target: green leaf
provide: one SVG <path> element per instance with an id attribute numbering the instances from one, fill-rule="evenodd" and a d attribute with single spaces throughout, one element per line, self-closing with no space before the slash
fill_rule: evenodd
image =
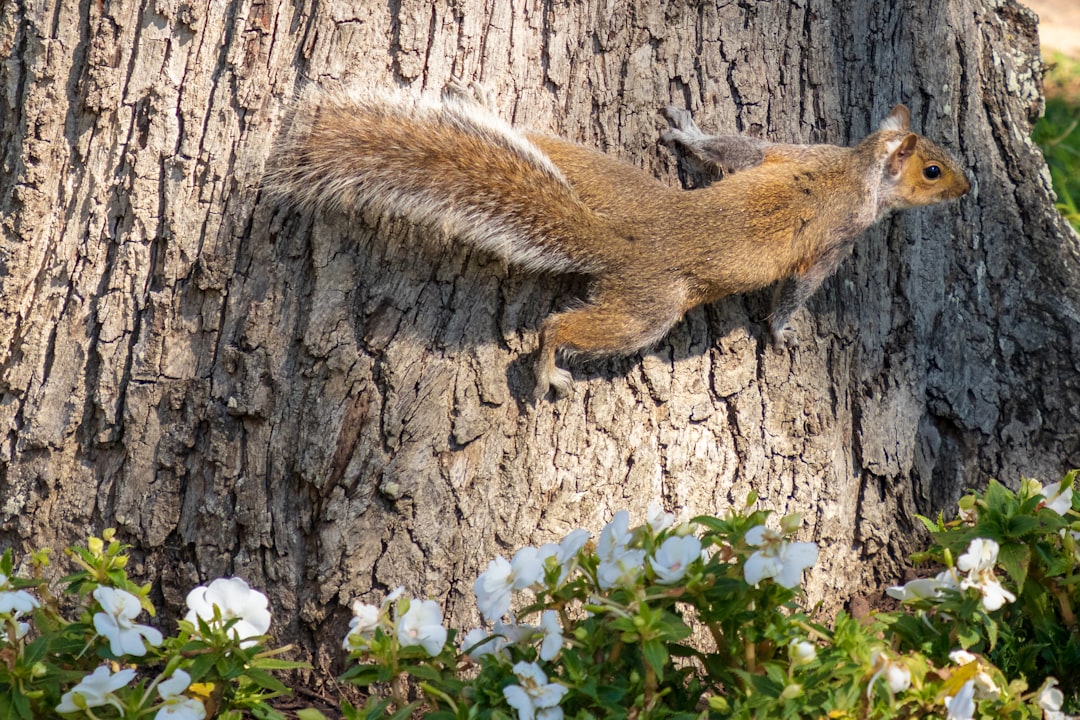
<path id="1" fill-rule="evenodd" d="M 992 478 L 989 483 L 984 497 L 988 510 L 999 514 L 1008 515 L 1015 511 L 1017 503 L 1015 495 L 1006 487 Z"/>
<path id="2" fill-rule="evenodd" d="M 998 560 L 1008 576 L 1016 585 L 1018 594 L 1022 593 L 1027 576 L 1031 561 L 1031 548 L 1028 544 L 1006 542 L 1000 545 Z"/>
<path id="3" fill-rule="evenodd" d="M 930 533 L 938 532 L 944 529 L 944 524 L 942 523 L 936 522 L 925 516 L 916 513 L 916 517 L 926 528 Z"/>
<path id="4" fill-rule="evenodd" d="M 249 709 L 252 715 L 259 720 L 287 720 L 286 716 L 282 713 L 262 703 L 260 703 L 253 706 Z"/>
<path id="5" fill-rule="evenodd" d="M 296 715 L 299 720 L 327 720 L 327 717 L 317 709 L 309 708 L 296 710 Z"/>
<path id="6" fill-rule="evenodd" d="M 417 663 L 419 664 L 411 664 L 406 667 L 402 668 L 407 673 L 419 679 L 437 682 L 442 679 L 442 674 L 435 668 L 430 665 Z"/>
<path id="7" fill-rule="evenodd" d="M 412 711 L 420 706 L 420 702 L 415 702 L 404 706 L 392 715 L 390 716 L 389 720 L 405 720 L 412 716 Z"/>
<path id="8" fill-rule="evenodd" d="M 1032 530 L 1037 527 L 1039 523 L 1037 519 L 1029 515 L 1017 515 L 1009 518 L 1004 524 L 1003 531 L 1009 537 L 1016 538 L 1020 538 L 1028 534 Z"/>
<path id="9" fill-rule="evenodd" d="M 261 669 L 250 667 L 245 670 L 243 674 L 253 682 L 264 689 L 283 694 L 289 694 L 289 688 L 276 678 Z"/>
<path id="10" fill-rule="evenodd" d="M 253 661 L 253 666 L 266 670 L 283 670 L 306 669 L 311 669 L 312 666 L 306 662 L 292 661 L 275 658 L 260 658 Z"/>
<path id="11" fill-rule="evenodd" d="M 663 643 L 658 640 L 646 640 L 643 644 L 643 653 L 646 660 L 649 665 L 654 671 L 659 679 L 663 679 L 665 669 L 669 660 L 669 656 L 666 648 Z"/>

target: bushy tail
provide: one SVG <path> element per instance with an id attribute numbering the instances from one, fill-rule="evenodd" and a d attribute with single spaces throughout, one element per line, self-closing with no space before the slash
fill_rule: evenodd
<path id="1" fill-rule="evenodd" d="M 590 230 L 601 221 L 581 201 L 559 169 L 525 137 L 480 105 L 452 96 L 439 101 L 406 97 L 400 94 L 311 90 L 294 111 L 293 119 L 264 180 L 264 188 L 275 198 L 304 210 L 367 207 L 429 225 L 532 270 L 589 272 L 592 264 L 587 257 L 574 253 L 573 236 Z"/>

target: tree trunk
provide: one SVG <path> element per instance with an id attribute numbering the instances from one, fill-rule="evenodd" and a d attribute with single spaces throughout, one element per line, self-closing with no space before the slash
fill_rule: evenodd
<path id="1" fill-rule="evenodd" d="M 315 4 L 0 1 L 0 159 L 0 427 L 0 547 L 63 546 L 112 525 L 136 548 L 135 577 L 158 582 L 167 617 L 182 609 L 184 593 L 198 582 L 235 573 L 270 594 L 279 639 L 301 643 L 323 669 L 334 669 L 350 601 L 398 586 L 439 599 L 458 624 L 475 619 L 471 582 L 493 556 L 585 526 L 595 532 L 621 507 L 640 520 L 650 500 L 687 513 L 722 513 L 756 490 L 764 506 L 805 516 L 804 535 L 823 546 L 809 592 L 833 611 L 854 594 L 897 578 L 905 555 L 920 542 L 914 514 L 949 510 L 964 487 L 1032 475 L 1049 480 L 1078 464 L 1080 303 L 1077 240 L 1054 210 L 1047 171 L 1028 135 L 1042 104 L 1034 16 L 1011 0 L 664 3 L 653 0 L 565 3 L 402 0 L 358 9 L 342 0 Z M 436 91 L 454 75 L 487 83 L 504 118 L 605 150 L 677 183 L 674 160 L 657 143 L 663 105 L 686 105 L 705 131 L 746 131 L 782 141 L 853 143 L 872 130 L 896 101 L 910 104 L 918 131 L 954 149 L 972 171 L 976 190 L 957 204 L 901 214 L 865 234 L 839 272 L 793 321 L 801 346 L 778 353 L 766 341 L 767 292 L 694 310 L 654 350 L 630 358 L 574 364 L 575 386 L 568 398 L 532 406 L 530 357 L 542 318 L 582 293 L 583 279 L 526 275 L 477 250 L 424 251 L 431 230 L 357 214 L 288 212 L 260 196 L 260 180 L 290 102 L 311 79 Z"/>

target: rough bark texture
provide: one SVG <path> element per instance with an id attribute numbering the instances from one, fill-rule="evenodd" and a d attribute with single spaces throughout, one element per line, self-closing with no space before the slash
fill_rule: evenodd
<path id="1" fill-rule="evenodd" d="M 913 515 L 949 507 L 965 486 L 1032 475 L 1049 480 L 1079 462 L 1080 263 L 1076 238 L 1054 212 L 1048 176 L 1028 133 L 1041 104 L 1033 15 L 1008 0 L 663 3 L 653 0 L 584 3 L 440 1 L 278 3 L 115 0 L 0 2 L 0 236 L 0 547 L 62 546 L 111 525 L 138 549 L 137 577 L 156 580 L 167 611 L 180 609 L 187 588 L 216 576 L 237 574 L 269 592 L 279 638 L 301 642 L 324 668 L 335 661 L 349 601 L 398 585 L 440 599 L 458 622 L 474 617 L 470 583 L 493 555 L 582 526 L 597 530 L 617 508 L 629 507 L 638 520 L 651 499 L 687 512 L 721 512 L 756 490 L 767 507 L 806 515 L 805 536 L 824 548 L 810 593 L 832 610 L 861 589 L 894 579 L 919 533 Z M 297 216 L 260 200 L 260 178 L 290 102 L 305 82 L 329 79 L 419 90 L 440 88 L 454 74 L 487 82 L 504 117 L 606 150 L 676 182 L 675 163 L 656 143 L 666 103 L 686 104 L 706 131 L 751 131 L 778 140 L 855 142 L 900 101 L 910 104 L 917 129 L 951 147 L 969 163 L 977 190 L 958 204 L 900 215 L 864 236 L 837 276 L 794 318 L 802 346 L 779 354 L 766 341 L 767 292 L 696 309 L 651 354 L 576 366 L 573 396 L 533 407 L 529 358 L 541 318 L 582 291 L 582 279 L 527 276 L 475 251 L 424 251 L 427 230 L 357 215 Z"/>

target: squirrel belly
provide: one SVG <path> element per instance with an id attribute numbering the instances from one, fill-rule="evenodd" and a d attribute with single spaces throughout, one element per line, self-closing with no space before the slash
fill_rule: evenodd
<path id="1" fill-rule="evenodd" d="M 661 340 L 686 311 L 702 303 L 780 283 L 770 322 L 774 341 L 783 342 L 787 320 L 837 267 L 861 232 L 892 210 L 935 203 L 964 195 L 971 187 L 958 163 L 946 151 L 908 129 L 910 115 L 902 105 L 895 108 L 879 129 L 853 148 L 775 144 L 738 135 L 707 136 L 697 128 L 688 112 L 670 107 L 666 112 L 672 127 L 661 137 L 673 148 L 726 171 L 724 179 L 702 190 L 673 189 L 637 167 L 570 141 L 514 129 L 482 105 L 455 94 L 436 101 L 389 94 L 338 91 L 316 93 L 296 109 L 290 130 L 281 141 L 263 185 L 273 198 L 302 210 L 368 208 L 432 226 L 534 272 L 583 272 L 594 279 L 587 302 L 549 317 L 542 323 L 536 368 L 536 396 L 567 393 L 572 385 L 571 373 L 556 366 L 556 353 L 630 354 Z"/>

